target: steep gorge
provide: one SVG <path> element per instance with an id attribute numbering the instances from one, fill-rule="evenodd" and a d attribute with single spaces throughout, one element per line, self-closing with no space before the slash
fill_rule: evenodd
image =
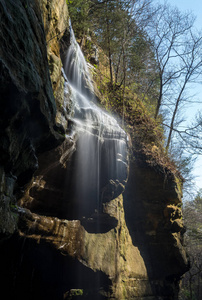
<path id="1" fill-rule="evenodd" d="M 104 179 L 101 184 L 104 197 L 100 207 L 95 206 L 95 195 L 91 191 L 91 182 L 88 168 L 84 175 L 81 171 L 72 181 L 72 174 L 78 166 L 78 138 L 74 131 L 73 119 L 74 105 L 72 98 L 72 91 L 62 69 L 65 54 L 70 44 L 69 19 L 66 1 L 46 0 L 32 1 L 26 0 L 6 1 L 0 0 L 1 26 L 0 68 L 1 76 L 1 167 L 0 230 L 2 239 L 0 253 L 3 276 L 2 283 L 2 292 L 10 299 L 17 297 L 26 299 L 177 299 L 180 278 L 189 266 L 183 244 L 184 229 L 181 212 L 181 180 L 175 169 L 166 166 L 159 157 L 157 148 L 151 142 L 149 155 L 137 143 L 131 133 L 132 151 L 128 180 L 126 187 L 115 178 L 111 179 L 105 170 L 114 158 L 103 152 L 101 162 L 103 170 L 101 175 Z M 85 182 L 89 204 L 84 208 L 82 194 L 75 194 L 75 190 L 81 187 L 81 176 L 85 176 Z M 138 126 L 138 112 L 132 111 L 135 115 L 133 126 Z M 153 160 L 153 166 L 148 160 Z"/>

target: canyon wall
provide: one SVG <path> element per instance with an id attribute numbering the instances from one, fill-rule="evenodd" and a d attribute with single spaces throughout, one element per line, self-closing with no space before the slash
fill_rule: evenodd
<path id="1" fill-rule="evenodd" d="M 103 192 L 107 200 L 103 201 L 99 211 L 90 204 L 83 214 L 78 211 L 83 204 L 74 195 L 72 176 L 75 166 L 77 147 L 77 136 L 72 129 L 73 103 L 67 81 L 62 71 L 64 54 L 70 43 L 68 7 L 65 0 L 20 0 L 0 0 L 1 25 L 0 67 L 1 79 L 1 95 L 0 192 L 0 231 L 1 235 L 0 258 L 3 277 L 1 292 L 6 294 L 8 300 L 18 296 L 22 299 L 146 299 L 150 300 L 159 299 L 177 299 L 180 279 L 188 267 L 188 260 L 183 245 L 184 228 L 181 215 L 182 195 L 182 179 L 175 169 L 169 167 L 156 155 L 158 147 L 153 145 L 149 159 L 156 163 L 149 163 L 148 157 L 136 142 L 131 133 L 130 162 L 126 186 L 117 192 L 116 182 L 103 186 Z"/>

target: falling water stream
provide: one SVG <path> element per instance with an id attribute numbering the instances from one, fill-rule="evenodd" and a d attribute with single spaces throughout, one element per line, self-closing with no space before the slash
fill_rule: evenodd
<path id="1" fill-rule="evenodd" d="M 79 199 L 80 207 L 84 214 L 87 211 L 99 211 L 104 199 L 105 191 L 107 186 L 111 185 L 112 194 L 110 198 L 114 198 L 120 185 L 124 185 L 127 178 L 127 135 L 115 119 L 95 104 L 94 90 L 91 75 L 86 61 L 80 47 L 77 42 L 73 31 L 70 24 L 70 45 L 67 51 L 64 65 L 64 69 L 69 85 L 72 101 L 74 105 L 74 116 L 72 121 L 74 125 L 74 129 L 77 133 L 77 148 L 75 162 L 75 171 L 73 175 L 75 184 L 75 198 Z"/>

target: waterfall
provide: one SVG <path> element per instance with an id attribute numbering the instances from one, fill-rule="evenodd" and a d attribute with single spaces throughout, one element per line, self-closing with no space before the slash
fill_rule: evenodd
<path id="1" fill-rule="evenodd" d="M 74 104 L 74 116 L 72 121 L 74 125 L 74 129 L 77 134 L 77 150 L 75 155 L 74 170 L 72 175 L 72 179 L 74 183 L 74 195 L 78 210 L 80 210 L 80 215 L 88 215 L 94 213 L 100 213 L 102 210 L 102 204 L 113 199 L 122 192 L 127 179 L 127 135 L 114 118 L 96 105 L 95 101 L 93 84 L 90 72 L 86 61 L 80 47 L 76 41 L 74 33 L 70 25 L 70 45 L 65 56 L 64 71 L 68 81 L 72 100 Z"/>

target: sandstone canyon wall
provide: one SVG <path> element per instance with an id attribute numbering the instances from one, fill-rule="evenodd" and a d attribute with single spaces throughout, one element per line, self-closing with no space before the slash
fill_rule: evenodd
<path id="1" fill-rule="evenodd" d="M 124 184 L 108 178 L 104 167 L 102 173 L 102 194 L 104 199 L 98 209 L 90 199 L 84 210 L 83 200 L 77 198 L 74 191 L 76 180 L 78 190 L 81 179 L 81 173 L 72 179 L 77 160 L 78 144 L 78 136 L 74 131 L 72 117 L 74 113 L 71 91 L 67 79 L 62 70 L 64 63 L 64 56 L 70 44 L 69 20 L 68 9 L 65 0 L 0 0 L 1 29 L 0 62 L 1 85 L 0 94 L 1 105 L 0 182 L 0 232 L 1 236 L 0 253 L 2 275 L 1 284 L 3 293 L 10 299 L 17 297 L 21 299 L 136 299 L 177 299 L 180 278 L 188 268 L 188 261 L 183 245 L 184 228 L 181 211 L 181 178 L 174 169 L 165 166 L 155 153 L 157 147 L 153 146 L 150 157 L 156 163 L 150 164 L 147 156 L 131 135 L 130 166 L 124 180 Z M 107 161 L 107 154 L 102 153 L 103 163 Z M 86 187 L 91 197 L 90 181 Z M 89 177 L 88 168 L 84 176 Z"/>

